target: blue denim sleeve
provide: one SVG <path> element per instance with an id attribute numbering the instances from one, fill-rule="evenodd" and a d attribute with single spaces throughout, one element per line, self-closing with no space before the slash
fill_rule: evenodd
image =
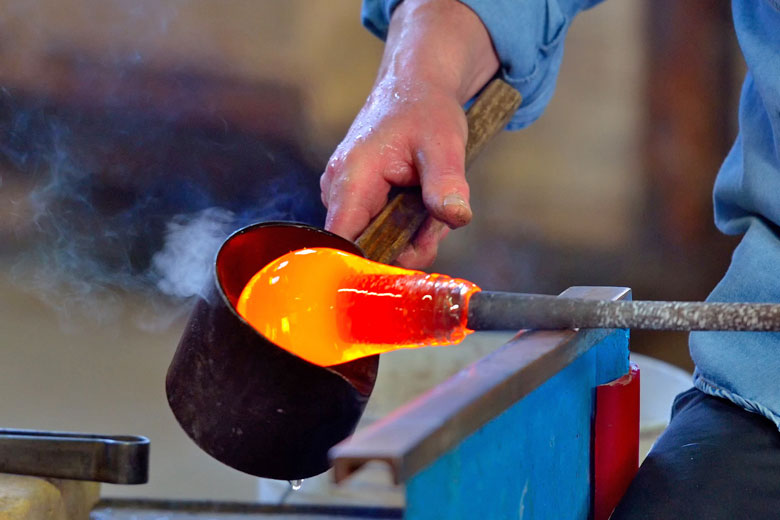
<path id="1" fill-rule="evenodd" d="M 518 90 L 523 95 L 523 103 L 508 125 L 508 129 L 519 129 L 527 126 L 539 117 L 552 97 L 563 53 L 563 40 L 571 21 L 578 12 L 595 4 L 601 0 L 460 0 L 478 15 L 488 30 L 501 63 L 500 76 Z M 390 17 L 394 9 L 403 0 L 364 0 L 362 11 L 363 24 L 381 39 L 386 36 Z"/>

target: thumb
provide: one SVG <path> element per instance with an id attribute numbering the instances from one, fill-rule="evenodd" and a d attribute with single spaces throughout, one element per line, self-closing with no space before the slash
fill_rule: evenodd
<path id="1" fill-rule="evenodd" d="M 416 165 L 422 187 L 423 199 L 427 209 L 434 218 L 445 223 L 451 228 L 461 227 L 469 223 L 472 217 L 472 213 L 469 203 L 469 187 L 465 177 L 465 145 L 462 140 L 457 138 L 452 140 L 444 147 L 441 142 L 431 143 L 427 147 L 416 154 Z"/>

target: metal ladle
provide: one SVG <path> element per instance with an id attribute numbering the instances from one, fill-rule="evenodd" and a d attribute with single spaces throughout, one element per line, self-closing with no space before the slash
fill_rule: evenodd
<path id="1" fill-rule="evenodd" d="M 241 290 L 253 275 L 268 263 L 288 252 L 306 247 L 332 247 L 387 263 L 392 262 L 408 243 L 427 216 L 419 188 L 400 190 L 355 243 L 314 227 L 292 223 L 260 223 L 238 230 L 224 242 L 217 255 L 212 280 L 204 295 L 195 305 L 168 371 L 166 389 L 170 407 L 185 432 L 207 453 L 231 467 L 256 476 L 289 480 L 307 478 L 329 469 L 328 450 L 354 431 L 373 388 L 378 368 L 378 355 L 330 367 L 322 367 L 309 363 L 277 346 L 246 323 L 234 310 Z M 467 165 L 477 156 L 487 142 L 505 126 L 520 103 L 520 94 L 502 80 L 494 80 L 482 92 L 467 113 L 469 132 L 466 154 Z"/>

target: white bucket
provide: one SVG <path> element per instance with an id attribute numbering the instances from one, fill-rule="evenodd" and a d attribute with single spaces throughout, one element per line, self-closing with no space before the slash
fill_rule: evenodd
<path id="1" fill-rule="evenodd" d="M 640 461 L 644 459 L 653 444 L 669 423 L 672 404 L 676 396 L 692 387 L 692 375 L 684 370 L 668 363 L 645 355 L 631 353 L 630 359 L 640 367 Z"/>

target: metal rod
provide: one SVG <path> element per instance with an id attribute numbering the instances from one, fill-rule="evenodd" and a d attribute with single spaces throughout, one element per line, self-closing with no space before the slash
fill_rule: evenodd
<path id="1" fill-rule="evenodd" d="M 612 331 L 602 330 L 529 331 L 521 333 L 489 355 L 481 359 L 427 393 L 410 402 L 383 419 L 364 428 L 331 449 L 329 453 L 334 466 L 334 477 L 337 482 L 344 480 L 369 461 L 382 461 L 388 464 L 396 483 L 402 483 L 542 384 L 607 336 Z M 562 296 L 603 299 L 617 299 L 630 298 L 630 289 L 615 287 L 571 287 Z"/>
<path id="2" fill-rule="evenodd" d="M 468 317 L 468 327 L 474 330 L 565 329 L 594 328 L 620 328 L 681 331 L 701 330 L 720 331 L 780 331 L 780 304 L 766 303 L 723 303 L 660 301 L 601 301 L 543 295 L 481 291 L 474 294 L 469 302 Z"/>
<path id="3" fill-rule="evenodd" d="M 77 480 L 85 480 L 119 484 L 141 484 L 148 481 L 149 439 L 138 436 L 111 436 L 79 433 L 0 429 L 0 472 Z"/>

